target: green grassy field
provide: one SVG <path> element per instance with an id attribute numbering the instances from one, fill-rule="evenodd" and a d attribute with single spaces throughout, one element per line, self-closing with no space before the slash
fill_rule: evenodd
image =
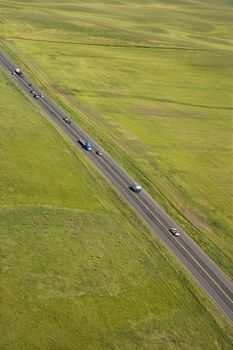
<path id="1" fill-rule="evenodd" d="M 44 1 L 30 3 L 21 1 L 5 1 L 1 2 L 4 21 L 1 26 L 1 46 L 48 92 L 125 167 L 168 211 L 227 273 L 232 276 L 233 267 L 232 204 L 232 67 L 233 57 L 232 42 L 233 32 L 232 27 L 233 17 L 232 5 L 230 1 L 169 1 L 92 1 L 84 2 Z"/>
<path id="2" fill-rule="evenodd" d="M 232 349 L 231 329 L 222 316 L 212 305 L 150 231 L 121 199 L 108 183 L 89 162 L 81 152 L 76 150 L 29 100 L 0 72 L 0 97 L 1 113 L 0 124 L 1 158 L 0 178 L 1 262 L 1 350 L 8 350 L 97 349 L 141 349 L 190 349 L 190 343 L 193 349 Z"/>

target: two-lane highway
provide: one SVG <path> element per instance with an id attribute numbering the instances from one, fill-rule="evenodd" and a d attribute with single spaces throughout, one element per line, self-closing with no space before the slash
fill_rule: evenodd
<path id="1" fill-rule="evenodd" d="M 86 155 L 104 174 L 138 213 L 142 216 L 160 238 L 198 282 L 200 286 L 204 289 L 216 304 L 228 317 L 233 323 L 233 285 L 230 280 L 220 269 L 203 251 L 171 218 L 154 200 L 144 189 L 139 193 L 133 193 L 129 187 L 134 181 L 112 158 L 107 152 L 103 151 L 103 156 L 96 155 L 96 151 L 102 149 L 93 139 L 72 120 L 47 96 L 43 98 L 35 99 L 29 91 L 33 90 L 40 93 L 40 90 L 26 76 L 12 75 L 17 66 L 2 52 L 0 52 L 0 64 L 16 83 L 40 106 L 58 127 L 62 129 L 66 135 L 70 138 L 79 149 L 86 153 Z M 80 139 L 90 141 L 92 145 L 92 151 L 90 152 L 84 150 L 79 142 Z M 169 231 L 170 227 L 177 227 L 182 235 L 175 237 Z M 72 124 L 66 124 L 63 118 L 69 118 Z"/>

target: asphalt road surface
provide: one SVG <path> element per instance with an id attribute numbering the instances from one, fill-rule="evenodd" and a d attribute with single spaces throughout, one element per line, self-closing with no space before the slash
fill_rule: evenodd
<path id="1" fill-rule="evenodd" d="M 191 274 L 199 284 L 208 294 L 225 315 L 233 322 L 233 285 L 231 281 L 209 257 L 204 252 L 172 219 L 154 200 L 144 189 L 139 193 L 132 192 L 129 187 L 134 181 L 111 157 L 107 152 L 106 152 L 86 133 L 71 119 L 71 124 L 67 124 L 62 118 L 66 118 L 70 119 L 51 99 L 47 97 L 37 99 L 33 97 L 30 91 L 33 90 L 40 94 L 40 90 L 36 86 L 26 75 L 20 76 L 12 74 L 17 66 L 0 50 L 0 64 L 9 75 L 24 91 L 36 103 L 45 111 L 47 115 L 74 143 L 103 173 L 131 205 L 137 213 L 139 213 L 176 257 Z M 92 145 L 92 151 L 86 151 L 78 140 L 88 140 Z M 177 227 L 181 236 L 174 237 L 168 230 L 172 227 Z M 96 150 L 101 150 L 103 153 L 102 157 L 96 154 Z"/>

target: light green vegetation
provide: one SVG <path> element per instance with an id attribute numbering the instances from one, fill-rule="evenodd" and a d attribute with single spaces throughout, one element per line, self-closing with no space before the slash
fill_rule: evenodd
<path id="1" fill-rule="evenodd" d="M 232 128 L 232 37 L 233 10 L 230 1 L 89 1 L 81 2 L 47 1 L 27 2 L 6 0 L 1 2 L 4 21 L 1 26 L 2 47 L 48 92 L 121 163 L 171 214 L 226 272 L 232 276 L 233 267 L 232 260 L 233 252 L 231 215 L 232 209 L 232 142 L 231 138 Z"/>
<path id="2" fill-rule="evenodd" d="M 0 175 L 1 181 L 0 198 L 1 247 L 1 350 L 63 349 L 82 350 L 123 349 L 127 350 L 158 349 L 189 349 L 192 343 L 192 349 L 231 349 L 230 330 L 220 314 L 195 286 L 157 239 L 121 199 L 108 183 L 89 162 L 81 152 L 76 150 L 70 143 L 14 85 L 1 74 L 0 91 L 1 116 L 0 120 L 1 162 Z"/>
<path id="3" fill-rule="evenodd" d="M 123 203 L 117 195 L 80 152 L 75 151 L 72 145 L 63 138 L 38 110 L 1 75 L 0 89 L 5 92 L 0 97 L 1 109 L 0 129 L 1 149 L 1 210 L 1 279 L 2 349 L 111 349 L 154 349 L 155 344 L 160 349 L 189 349 L 190 343 L 198 336 L 194 349 L 212 349 L 216 344 L 219 348 L 230 349 L 230 343 L 226 335 L 228 332 L 223 323 L 217 324 L 205 308 L 209 308 L 215 317 L 219 317 L 184 276 L 175 263 L 169 258 L 155 238 L 133 213 Z"/>

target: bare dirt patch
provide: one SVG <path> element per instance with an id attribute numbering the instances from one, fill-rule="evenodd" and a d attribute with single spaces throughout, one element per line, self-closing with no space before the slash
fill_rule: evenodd
<path id="1" fill-rule="evenodd" d="M 212 231 L 207 223 L 207 218 L 203 215 L 205 214 L 195 213 L 191 212 L 187 210 L 184 210 L 183 213 L 186 218 L 191 222 L 193 226 L 197 227 L 199 230 L 204 231 Z"/>

